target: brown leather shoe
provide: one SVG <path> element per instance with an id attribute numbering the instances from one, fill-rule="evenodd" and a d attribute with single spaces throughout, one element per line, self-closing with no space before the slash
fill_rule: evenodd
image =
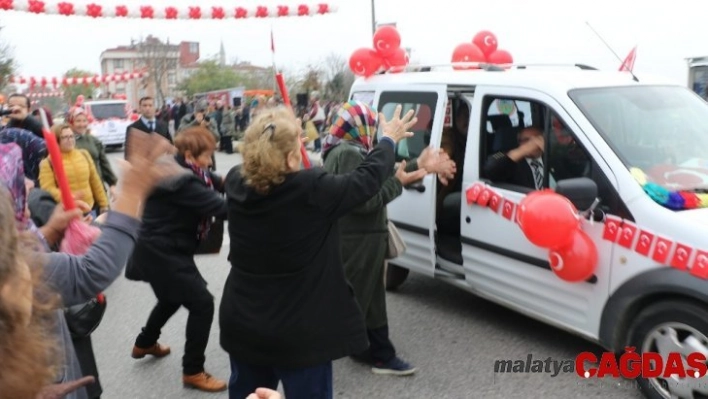
<path id="1" fill-rule="evenodd" d="M 171 352 L 170 348 L 171 347 L 157 343 L 149 348 L 141 348 L 134 345 L 132 352 L 132 357 L 136 359 L 140 359 L 145 357 L 147 355 L 151 355 L 160 358 L 169 355 Z"/>
<path id="2" fill-rule="evenodd" d="M 194 375 L 183 375 L 183 383 L 184 387 L 209 392 L 218 392 L 227 390 L 227 385 L 226 381 L 220 380 L 215 378 L 206 372 L 202 372 Z"/>

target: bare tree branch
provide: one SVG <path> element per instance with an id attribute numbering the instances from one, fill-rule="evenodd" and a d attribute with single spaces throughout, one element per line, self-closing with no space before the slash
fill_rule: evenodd
<path id="1" fill-rule="evenodd" d="M 179 57 L 179 46 L 169 44 L 169 40 L 165 44 L 157 38 L 149 35 L 146 39 L 140 41 L 137 45 L 137 49 L 140 55 L 142 66 L 147 70 L 148 75 L 145 79 L 146 85 L 153 85 L 160 105 L 165 104 L 165 89 L 168 85 L 168 73 L 177 69 L 177 64 Z"/>

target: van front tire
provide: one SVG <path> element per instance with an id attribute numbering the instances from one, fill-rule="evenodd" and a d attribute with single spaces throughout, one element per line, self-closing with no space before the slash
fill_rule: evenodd
<path id="1" fill-rule="evenodd" d="M 388 263 L 386 269 L 385 286 L 388 291 L 395 291 L 398 287 L 404 283 L 407 278 L 409 274 L 410 270 L 390 263 Z"/>
<path id="2" fill-rule="evenodd" d="M 686 355 L 693 352 L 708 348 L 708 311 L 705 306 L 700 306 L 686 301 L 676 300 L 668 300 L 650 306 L 644 309 L 636 316 L 628 334 L 627 346 L 634 347 L 636 352 L 657 352 L 661 354 L 665 361 L 669 352 L 680 352 Z M 676 397 L 683 397 L 678 395 L 682 389 L 689 389 L 688 382 L 697 383 L 689 377 L 681 380 L 667 380 L 660 378 L 645 379 L 640 377 L 637 381 L 641 390 L 646 397 L 652 399 L 660 399 Z M 701 388 L 699 392 L 705 395 L 705 391 L 708 386 L 708 376 L 700 378 L 697 385 Z M 624 348 L 618 348 L 618 352 L 624 353 Z"/>

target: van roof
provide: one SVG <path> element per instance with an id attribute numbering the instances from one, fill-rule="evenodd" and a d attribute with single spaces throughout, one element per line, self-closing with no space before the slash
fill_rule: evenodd
<path id="1" fill-rule="evenodd" d="M 474 86 L 478 85 L 497 86 L 504 86 L 533 89 L 545 92 L 551 91 L 565 93 L 572 89 L 583 88 L 628 86 L 664 84 L 677 85 L 665 79 L 648 76 L 638 77 L 639 82 L 635 82 L 631 73 L 614 71 L 601 71 L 582 66 L 540 66 L 526 69 L 490 70 L 454 70 L 448 66 L 446 70 L 434 69 L 428 72 L 422 71 L 407 71 L 400 73 L 388 73 L 375 75 L 370 78 L 358 78 L 352 89 L 357 90 L 373 89 L 382 85 L 395 84 L 445 84 L 449 86 Z"/>

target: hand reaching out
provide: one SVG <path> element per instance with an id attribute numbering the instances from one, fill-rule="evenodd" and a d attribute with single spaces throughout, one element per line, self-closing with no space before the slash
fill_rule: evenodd
<path id="1" fill-rule="evenodd" d="M 249 395 L 246 399 L 283 399 L 279 392 L 270 389 L 264 388 L 258 388 L 255 392 Z"/>
<path id="2" fill-rule="evenodd" d="M 404 187 L 422 179 L 428 173 L 425 169 L 419 168 L 418 170 L 411 172 L 405 172 L 406 165 L 406 161 L 402 161 L 397 170 L 395 176 L 401 183 Z"/>
<path id="3" fill-rule="evenodd" d="M 35 399 L 63 399 L 69 394 L 79 389 L 96 381 L 93 376 L 87 376 L 80 379 L 64 383 L 50 385 L 42 389 Z"/>
<path id="4" fill-rule="evenodd" d="M 455 163 L 443 149 L 435 149 L 428 147 L 421 154 L 418 158 L 418 164 L 419 168 L 424 169 L 429 173 L 433 173 L 437 174 L 440 181 L 443 185 L 448 185 L 449 180 L 453 179 L 457 171 Z"/>

